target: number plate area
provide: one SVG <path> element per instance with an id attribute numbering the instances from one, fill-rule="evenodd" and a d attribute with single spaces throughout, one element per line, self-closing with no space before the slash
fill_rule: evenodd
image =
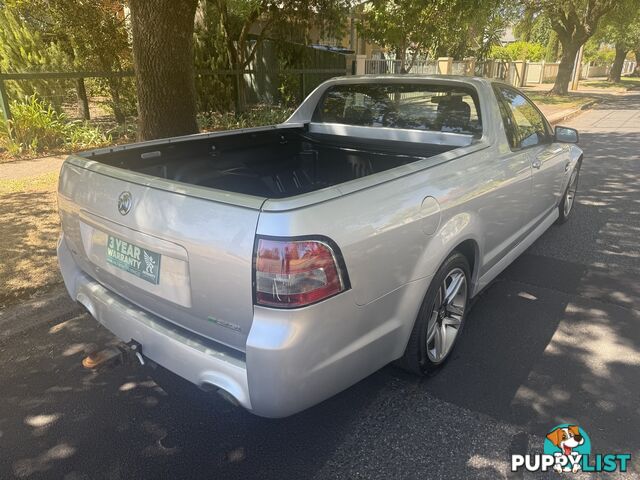
<path id="1" fill-rule="evenodd" d="M 192 306 L 188 258 L 187 251 L 180 245 L 115 224 L 83 212 L 80 224 L 80 231 L 86 256 L 90 263 L 91 273 L 96 279 L 113 290 L 134 301 L 138 298 L 132 287 L 154 295 L 163 301 L 168 301 L 188 308 Z"/>
<path id="2" fill-rule="evenodd" d="M 111 235 L 107 235 L 106 256 L 107 263 L 111 264 L 144 280 L 156 285 L 160 283 L 160 277 L 161 255 L 148 249 L 139 246 L 132 243 Z"/>

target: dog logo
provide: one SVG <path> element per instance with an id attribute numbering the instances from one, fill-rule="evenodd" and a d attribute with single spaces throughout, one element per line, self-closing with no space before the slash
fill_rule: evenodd
<path id="1" fill-rule="evenodd" d="M 573 473 L 584 472 L 627 472 L 631 459 L 631 453 L 601 453 L 591 454 L 591 440 L 585 431 L 576 424 L 560 424 L 547 432 L 544 440 L 543 453 L 511 454 L 511 471 L 516 472 L 523 470 L 531 472 L 545 472 L 553 470 L 560 473 L 565 472 Z"/>
<path id="2" fill-rule="evenodd" d="M 556 456 L 563 455 L 569 460 L 563 465 L 559 462 L 555 464 L 554 470 L 558 472 L 569 471 L 575 473 L 581 470 L 581 463 L 570 461 L 577 458 L 581 455 L 590 454 L 590 444 L 589 437 L 579 426 L 575 425 L 566 424 L 557 426 L 547 434 L 544 446 L 544 453 Z"/>

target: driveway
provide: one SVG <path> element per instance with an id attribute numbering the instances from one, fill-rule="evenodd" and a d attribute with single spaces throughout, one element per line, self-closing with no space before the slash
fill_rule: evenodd
<path id="1" fill-rule="evenodd" d="M 131 478 L 318 478 L 509 478 L 509 453 L 540 452 L 545 432 L 560 422 L 576 422 L 590 434 L 595 453 L 633 453 L 636 473 L 640 451 L 640 312 L 636 309 L 640 302 L 640 95 L 619 96 L 567 123 L 580 129 L 585 154 L 578 203 L 572 219 L 562 227 L 554 226 L 487 289 L 475 303 L 459 347 L 445 369 L 432 378 L 418 379 L 389 366 L 322 404 L 285 420 L 267 420 L 252 416 L 213 396 L 206 401 L 192 389 L 190 399 L 165 394 L 140 368 L 124 367 L 94 375 L 79 366 L 85 351 L 115 341 L 111 335 L 82 314 L 56 317 L 0 339 L 0 478 L 126 479 Z M 14 320 L 42 314 L 43 305 L 26 306 Z M 556 478 L 556 474 L 528 475 L 524 478 Z M 635 472 L 623 478 L 640 478 Z"/>

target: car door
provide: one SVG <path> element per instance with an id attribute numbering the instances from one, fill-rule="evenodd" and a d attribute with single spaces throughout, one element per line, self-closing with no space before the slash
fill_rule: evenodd
<path id="1" fill-rule="evenodd" d="M 497 103 L 503 126 L 503 130 L 507 145 L 501 137 L 498 141 L 497 156 L 488 160 L 485 170 L 491 178 L 490 182 L 495 187 L 487 195 L 484 204 L 479 210 L 480 215 L 485 226 L 483 271 L 489 270 L 520 242 L 528 234 L 529 212 L 531 197 L 531 162 L 527 151 L 517 148 L 518 134 L 509 109 L 500 99 L 498 91 L 496 90 Z"/>
<path id="2" fill-rule="evenodd" d="M 532 188 L 529 212 L 530 227 L 534 228 L 551 210 L 557 206 L 562 193 L 563 180 L 569 160 L 568 148 L 562 144 L 554 142 L 554 138 L 551 128 L 541 112 L 526 96 L 517 90 L 505 85 L 498 85 L 497 90 L 500 99 L 507 108 L 511 116 L 516 133 L 512 146 L 513 151 L 526 152 L 531 163 L 532 173 Z"/>

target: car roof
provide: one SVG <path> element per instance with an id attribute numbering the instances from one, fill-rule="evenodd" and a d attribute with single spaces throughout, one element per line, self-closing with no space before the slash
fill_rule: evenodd
<path id="1" fill-rule="evenodd" d="M 464 83 L 477 86 L 481 84 L 486 85 L 490 83 L 486 78 L 470 76 L 454 75 L 423 75 L 397 74 L 369 75 L 357 75 L 334 77 L 328 80 L 324 83 L 339 84 L 368 83 Z"/>

